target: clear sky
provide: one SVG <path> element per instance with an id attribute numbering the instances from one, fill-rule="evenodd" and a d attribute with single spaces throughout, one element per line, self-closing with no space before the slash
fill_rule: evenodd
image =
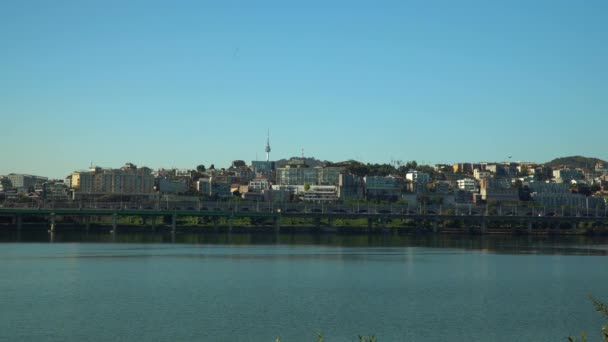
<path id="1" fill-rule="evenodd" d="M 233 159 L 263 159 L 267 127 L 271 133 L 272 160 L 304 154 L 333 161 L 355 159 L 371 163 L 410 160 L 429 163 L 463 161 L 514 160 L 547 161 L 555 157 L 579 154 L 608 159 L 605 129 L 608 125 L 608 1 L 545 1 L 475 1 L 363 1 L 349 0 L 263 1 L 165 1 L 89 0 L 56 1 L 0 0 L 0 174 L 20 172 L 59 177 L 92 164 L 116 168 L 130 161 L 140 166 L 192 168 L 199 164 L 227 167 Z"/>

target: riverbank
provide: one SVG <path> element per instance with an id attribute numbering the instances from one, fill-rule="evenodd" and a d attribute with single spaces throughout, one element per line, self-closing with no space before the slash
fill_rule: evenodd
<path id="1" fill-rule="evenodd" d="M 280 225 L 277 230 L 277 225 L 230 225 L 226 224 L 206 225 L 178 225 L 174 226 L 165 224 L 154 225 L 134 224 L 117 224 L 115 232 L 113 225 L 105 222 L 84 224 L 69 222 L 55 224 L 54 232 L 85 232 L 108 233 L 231 233 L 239 234 L 260 233 L 275 233 L 279 232 L 300 234 L 343 234 L 366 235 L 372 234 L 381 235 L 432 235 L 436 234 L 457 235 L 521 235 L 544 236 L 608 236 L 608 230 L 602 227 L 584 227 L 575 229 L 541 228 L 530 230 L 523 227 L 497 227 L 487 228 L 484 232 L 478 227 L 438 227 L 394 226 L 334 225 L 322 225 L 318 226 L 308 225 Z M 0 224 L 0 231 L 20 232 L 50 232 L 50 225 L 42 223 L 22 223 L 20 227 L 10 224 Z"/>

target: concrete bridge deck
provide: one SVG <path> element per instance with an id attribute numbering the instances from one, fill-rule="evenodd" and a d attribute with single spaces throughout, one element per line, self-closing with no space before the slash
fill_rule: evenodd
<path id="1" fill-rule="evenodd" d="M 415 226 L 428 226 L 432 231 L 437 232 L 458 221 L 460 226 L 474 227 L 483 233 L 493 229 L 498 226 L 524 227 L 529 233 L 541 226 L 546 227 L 561 227 L 566 226 L 573 230 L 577 229 L 582 222 L 604 228 L 608 227 L 608 217 L 604 216 L 584 215 L 575 216 L 541 215 L 532 215 L 529 211 L 522 215 L 515 215 L 511 213 L 507 215 L 484 215 L 463 213 L 459 214 L 445 213 L 426 213 L 422 214 L 405 212 L 348 212 L 344 209 L 316 212 L 282 211 L 279 207 L 273 211 L 227 210 L 170 210 L 138 209 L 48 208 L 0 208 L 0 217 L 11 223 L 10 224 L 20 230 L 25 220 L 33 218 L 41 219 L 49 224 L 50 231 L 54 231 L 61 222 L 58 218 L 68 217 L 75 218 L 88 227 L 92 217 L 111 217 L 112 232 L 116 232 L 118 225 L 118 217 L 138 217 L 147 218 L 152 217 L 155 226 L 157 217 L 169 218 L 172 231 L 176 230 L 179 217 L 192 217 L 214 219 L 225 218 L 228 226 L 232 229 L 234 220 L 239 218 L 260 219 L 272 224 L 276 230 L 280 230 L 282 219 L 310 219 L 318 225 L 323 220 L 329 225 L 338 220 L 366 220 L 368 227 L 388 225 L 397 221 L 406 221 Z"/>

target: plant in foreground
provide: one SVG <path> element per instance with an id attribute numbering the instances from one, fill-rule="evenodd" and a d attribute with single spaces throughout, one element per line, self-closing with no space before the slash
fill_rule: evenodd
<path id="1" fill-rule="evenodd" d="M 595 310 L 601 314 L 608 320 L 608 305 L 600 301 L 593 297 L 594 296 L 589 295 L 588 297 L 591 301 L 593 305 Z M 604 325 L 602 328 L 602 335 L 605 342 L 608 342 L 608 325 Z M 583 331 L 581 335 L 581 342 L 587 342 L 587 337 L 586 332 Z M 576 342 L 577 340 L 571 336 L 567 338 L 569 342 Z"/>

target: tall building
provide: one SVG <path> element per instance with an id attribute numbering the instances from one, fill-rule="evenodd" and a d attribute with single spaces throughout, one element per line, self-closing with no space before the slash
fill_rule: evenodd
<path id="1" fill-rule="evenodd" d="M 146 194 L 153 193 L 154 189 L 154 177 L 151 173 L 151 169 L 146 167 L 138 168 L 130 163 L 128 163 L 120 169 L 105 169 L 98 167 L 94 167 L 87 171 L 79 171 L 72 173 L 72 189 L 81 194 Z"/>
<path id="2" fill-rule="evenodd" d="M 271 161 L 252 161 L 251 164 L 252 169 L 257 173 L 263 174 L 267 173 L 271 173 L 275 170 L 276 166 L 275 162 Z"/>
<path id="3" fill-rule="evenodd" d="M 453 166 L 453 172 L 456 173 L 460 173 L 469 174 L 473 172 L 473 165 L 470 163 L 454 163 Z"/>
<path id="4" fill-rule="evenodd" d="M 346 170 L 342 167 L 316 167 L 312 168 L 300 161 L 292 161 L 283 168 L 277 169 L 277 184 L 282 185 L 303 185 L 307 184 L 311 185 L 325 185 L 338 186 L 340 181 L 340 174 L 343 174 Z"/>
<path id="5" fill-rule="evenodd" d="M 12 173 L 6 176 L 10 180 L 12 187 L 16 188 L 18 192 L 25 192 L 29 189 L 36 186 L 36 185 L 40 185 L 49 179 L 46 177 L 37 176 L 24 174 L 16 174 Z"/>

